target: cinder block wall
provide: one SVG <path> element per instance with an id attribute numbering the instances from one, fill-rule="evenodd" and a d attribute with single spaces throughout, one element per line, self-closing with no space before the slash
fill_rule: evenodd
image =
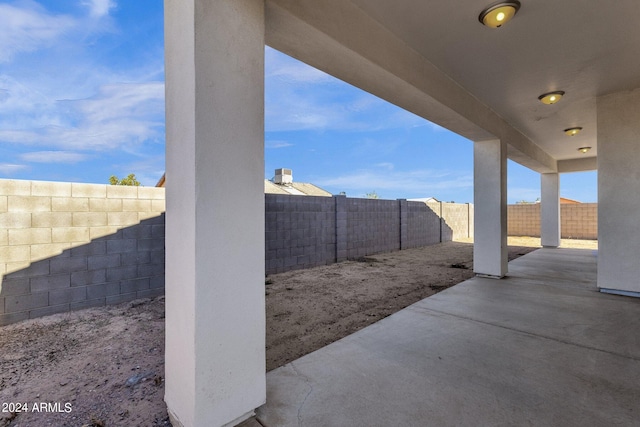
<path id="1" fill-rule="evenodd" d="M 400 200 L 358 199 L 341 196 L 331 197 L 317 197 L 265 194 L 265 227 L 266 273 L 270 274 L 328 264 L 378 253 L 423 246 L 450 240 L 453 235 L 465 235 L 469 233 L 468 219 L 463 220 L 462 214 L 469 211 L 469 205 L 460 205 L 460 209 L 455 209 L 456 205 L 451 204 L 452 219 L 458 214 L 457 220 L 465 226 L 463 230 L 445 233 L 442 239 L 441 228 L 450 229 L 445 220 L 440 218 L 440 203 L 435 213 L 432 207 L 424 203 Z"/>
<path id="2" fill-rule="evenodd" d="M 397 200 L 347 198 L 347 258 L 357 258 L 371 254 L 391 251 L 400 249 L 400 208 Z"/>
<path id="3" fill-rule="evenodd" d="M 475 214 L 474 205 L 469 203 L 467 204 L 468 208 L 468 237 L 474 238 L 475 226 Z"/>
<path id="4" fill-rule="evenodd" d="M 164 188 L 155 188 L 8 180 L 0 180 L 0 325 L 60 312 L 160 295 L 164 292 Z M 377 253 L 422 246 L 450 240 L 452 236 L 468 233 L 468 223 L 461 219 L 464 211 L 471 212 L 468 205 L 450 206 L 451 215 L 440 218 L 441 203 L 434 208 L 423 203 L 398 200 L 348 199 L 344 196 L 319 197 L 266 194 L 265 199 L 265 266 L 267 274 L 327 264 Z M 464 229 L 456 232 L 446 222 L 456 219 Z"/>
<path id="5" fill-rule="evenodd" d="M 402 249 L 405 249 L 432 245 L 440 242 L 440 216 L 424 203 L 420 202 L 414 202 L 408 201 L 407 206 L 408 210 L 407 219 L 408 228 L 407 233 L 407 237 L 402 243 Z"/>
<path id="6" fill-rule="evenodd" d="M 164 189 L 87 184 L 11 180 L 0 180 L 0 325 L 49 314 L 158 295 L 164 293 Z"/>
<path id="7" fill-rule="evenodd" d="M 448 240 L 471 237 L 473 237 L 472 228 L 473 217 L 470 213 L 474 206 L 470 204 L 465 204 L 442 202 L 442 218 L 448 227 L 447 233 L 448 232 L 452 233 L 446 236 Z"/>
<path id="8" fill-rule="evenodd" d="M 569 239 L 597 239 L 598 232 L 597 225 L 597 203 L 584 203 L 580 204 L 561 204 L 561 237 Z M 540 204 L 517 204 L 508 206 L 508 235 L 517 236 L 527 236 L 540 237 Z"/>
<path id="9" fill-rule="evenodd" d="M 462 204 L 434 201 L 430 201 L 426 203 L 432 211 L 441 219 L 440 236 L 441 241 L 450 241 L 454 239 L 474 237 L 474 204 Z"/>
<path id="10" fill-rule="evenodd" d="M 561 204 L 561 232 L 562 238 L 573 239 L 597 239 L 598 235 L 597 218 L 598 214 L 597 210 L 598 206 L 597 203 L 584 203 L 580 204 Z"/>
<path id="11" fill-rule="evenodd" d="M 507 223 L 508 235 L 515 236 L 527 236 L 540 237 L 540 232 L 541 228 L 540 223 L 540 204 L 516 204 L 516 205 L 507 205 Z"/>
<path id="12" fill-rule="evenodd" d="M 265 267 L 267 272 L 273 273 L 322 265 L 335 262 L 336 254 L 336 219 L 335 198 L 327 197 L 314 197 L 265 194 Z"/>

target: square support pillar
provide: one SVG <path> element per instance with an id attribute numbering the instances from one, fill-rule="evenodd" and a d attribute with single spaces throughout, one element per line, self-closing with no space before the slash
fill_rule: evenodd
<path id="1" fill-rule="evenodd" d="M 507 156 L 506 142 L 499 140 L 474 141 L 474 273 L 483 276 L 500 278 L 506 275 L 508 262 L 507 241 Z"/>
<path id="2" fill-rule="evenodd" d="M 266 399 L 265 352 L 264 230 L 264 3 L 260 0 L 165 0 L 166 109 L 166 191 L 167 201 L 166 224 L 166 292 L 165 399 L 173 426 L 214 426 L 233 425 L 249 417 Z"/>
<path id="3" fill-rule="evenodd" d="M 597 99 L 598 189 L 598 260 L 597 277 L 598 287 L 605 292 L 634 296 L 640 296 L 640 263 L 637 258 L 640 251 L 640 149 L 640 121 L 638 120 L 640 108 L 640 88 L 633 91 L 610 94 Z"/>
<path id="4" fill-rule="evenodd" d="M 561 221 L 560 197 L 559 193 L 560 189 L 560 179 L 558 173 L 543 173 L 541 176 L 541 243 L 543 247 L 557 248 L 561 242 Z"/>

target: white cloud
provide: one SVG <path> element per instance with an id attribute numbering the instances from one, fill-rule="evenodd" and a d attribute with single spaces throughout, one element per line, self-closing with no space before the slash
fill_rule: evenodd
<path id="1" fill-rule="evenodd" d="M 32 1 L 22 1 L 19 5 L 5 4 L 0 4 L 0 47 L 0 62 L 9 62 L 17 53 L 30 52 L 51 45 L 58 38 L 77 25 L 76 21 L 72 17 L 64 15 L 50 15 L 38 4 Z"/>
<path id="2" fill-rule="evenodd" d="M 287 82 L 294 83 L 292 82 L 310 84 L 323 83 L 321 82 L 330 83 L 336 79 L 321 71 L 289 57 L 267 46 L 265 49 L 265 75 L 267 79 L 278 79 Z"/>
<path id="3" fill-rule="evenodd" d="M 330 130 L 353 131 L 374 131 L 417 126 L 427 122 L 420 118 L 372 96 L 364 94 L 348 99 L 343 99 L 342 88 L 336 88 L 332 91 L 312 90 L 302 90 L 292 85 L 288 87 L 267 88 L 266 97 L 265 123 L 267 131 Z M 363 102 L 361 98 L 373 98 L 367 102 Z"/>
<path id="4" fill-rule="evenodd" d="M 327 74 L 267 47 L 265 54 L 267 55 L 265 79 L 265 122 L 267 131 L 328 130 L 357 131 L 372 131 L 424 125 L 428 122 L 385 101 L 351 86 Z"/>
<path id="5" fill-rule="evenodd" d="M 374 165 L 389 171 L 393 170 L 395 166 L 394 165 L 393 163 L 387 162 L 384 162 L 380 163 Z"/>
<path id="6" fill-rule="evenodd" d="M 334 177 L 315 178 L 313 182 L 323 187 L 331 187 L 364 193 L 374 190 L 378 192 L 382 190 L 396 194 L 413 194 L 417 197 L 430 196 L 449 190 L 469 189 L 473 187 L 473 178 L 471 174 L 440 170 L 427 169 L 406 171 L 395 171 L 384 167 L 374 170 L 359 170 L 355 172 Z"/>
<path id="7" fill-rule="evenodd" d="M 116 7 L 115 1 L 111 0 L 88 0 L 82 2 L 83 5 L 88 7 L 90 11 L 90 16 L 98 18 L 108 15 L 110 10 Z"/>
<path id="8" fill-rule="evenodd" d="M 55 102 L 34 88 L 30 85 L 26 85 L 8 75 L 0 74 L 0 129 L 14 129 L 29 128 L 35 126 L 41 126 L 45 123 L 51 125 L 60 125 L 59 115 L 55 113 Z"/>
<path id="9" fill-rule="evenodd" d="M 0 173 L 4 175 L 11 175 L 18 172 L 29 168 L 27 167 L 29 166 L 16 164 L 0 163 Z"/>
<path id="10" fill-rule="evenodd" d="M 139 17 L 135 27 L 126 21 L 119 21 L 113 12 L 118 7 L 117 0 L 81 0 L 66 2 L 44 2 L 29 0 L 0 1 L 0 147 L 4 148 L 0 172 L 8 175 L 31 170 L 40 174 L 64 174 L 65 165 L 74 164 L 67 174 L 93 180 L 92 174 L 104 174 L 103 169 L 116 171 L 140 159 L 153 158 L 151 164 L 122 172 L 140 174 L 147 183 L 155 182 L 164 169 L 164 79 L 161 3 L 155 2 L 149 16 Z M 140 38 L 132 45 L 129 39 L 135 35 Z"/>
<path id="11" fill-rule="evenodd" d="M 150 82 L 148 83 L 110 85 L 101 87 L 97 95 L 89 99 L 70 102 L 79 110 L 86 121 L 90 123 L 103 123 L 117 120 L 146 117 L 163 112 L 164 98 L 164 82 Z"/>
<path id="12" fill-rule="evenodd" d="M 425 120 L 426 123 L 432 131 L 441 132 L 447 132 L 448 130 L 441 126 L 435 123 Z"/>
<path id="13" fill-rule="evenodd" d="M 6 122 L 0 132 L 0 141 L 14 143 L 42 146 L 66 150 L 94 150 L 98 151 L 116 149 L 134 150 L 137 145 L 148 139 L 163 139 L 164 125 L 164 84 L 160 82 L 109 85 L 101 87 L 98 94 L 89 99 L 60 101 L 45 106 L 48 113 L 35 119 L 30 117 L 31 122 L 36 120 L 40 123 L 19 129 L 9 128 Z"/>
<path id="14" fill-rule="evenodd" d="M 286 141 L 272 140 L 267 140 L 265 143 L 265 147 L 268 149 L 276 149 L 290 147 L 295 145 L 291 143 Z"/>
<path id="15" fill-rule="evenodd" d="M 24 161 L 38 163 L 64 163 L 73 164 L 85 160 L 88 156 L 81 153 L 65 151 L 40 151 L 36 152 L 31 152 L 23 154 L 19 157 Z"/>

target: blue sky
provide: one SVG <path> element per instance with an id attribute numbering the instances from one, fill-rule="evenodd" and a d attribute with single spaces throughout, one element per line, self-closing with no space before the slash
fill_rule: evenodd
<path id="1" fill-rule="evenodd" d="M 0 1 L 0 178 L 107 183 L 111 174 L 122 176 L 134 172 L 144 185 L 154 185 L 164 171 L 164 102 L 163 13 L 161 0 L 132 1 L 116 0 Z M 293 169 L 294 180 L 314 183 L 333 193 L 345 192 L 349 197 L 360 197 L 374 191 L 382 198 L 435 197 L 443 201 L 473 202 L 473 147 L 472 142 L 269 48 L 266 48 L 265 157 L 265 178 L 271 178 L 275 168 L 285 167 Z M 539 198 L 539 175 L 513 162 L 509 162 L 508 198 L 510 203 Z M 587 202 L 596 201 L 596 173 L 562 174 L 561 195 Z"/>

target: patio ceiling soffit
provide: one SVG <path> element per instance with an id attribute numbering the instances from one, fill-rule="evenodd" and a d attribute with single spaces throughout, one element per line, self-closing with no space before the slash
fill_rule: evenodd
<path id="1" fill-rule="evenodd" d="M 397 37 L 348 0 L 266 0 L 266 44 L 278 50 L 454 132 L 474 141 L 500 138 L 507 142 L 509 158 L 540 173 L 558 172 L 557 161 L 493 111 Z"/>

